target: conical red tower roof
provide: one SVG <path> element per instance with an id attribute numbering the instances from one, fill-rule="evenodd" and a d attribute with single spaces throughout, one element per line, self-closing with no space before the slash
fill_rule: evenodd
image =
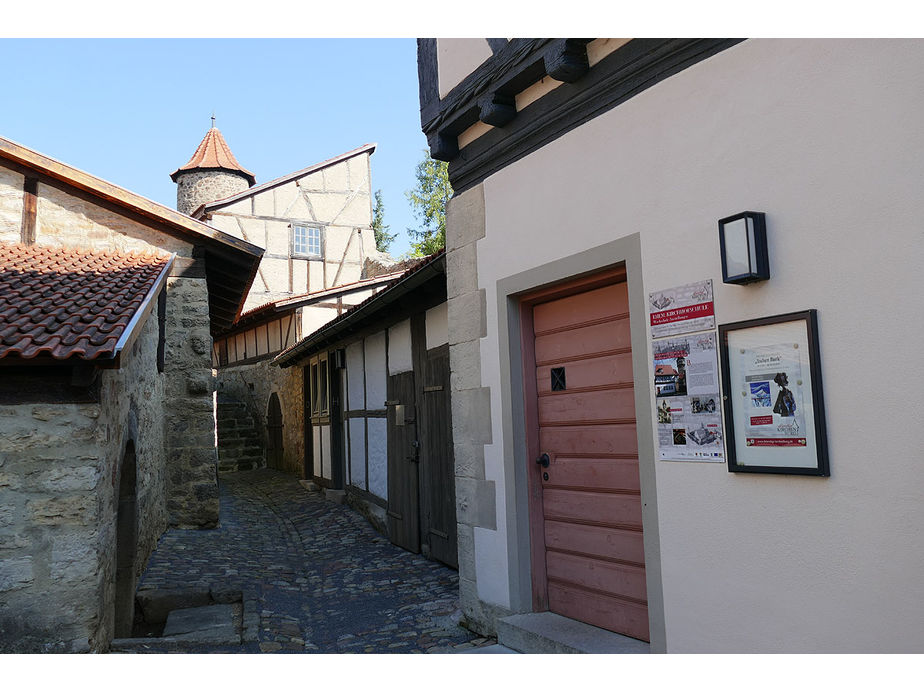
<path id="1" fill-rule="evenodd" d="M 252 187 L 255 183 L 255 177 L 252 173 L 241 166 L 234 156 L 220 131 L 214 125 L 207 133 L 189 161 L 170 175 L 175 183 L 180 173 L 202 169 L 211 170 L 219 169 L 238 173 L 247 178 Z"/>

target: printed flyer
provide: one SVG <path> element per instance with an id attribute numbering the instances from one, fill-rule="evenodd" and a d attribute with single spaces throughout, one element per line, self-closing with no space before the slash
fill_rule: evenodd
<path id="1" fill-rule="evenodd" d="M 746 401 L 744 409 L 744 427 L 745 444 L 749 447 L 806 447 L 805 410 L 803 400 L 803 383 L 799 345 L 794 343 L 770 346 L 738 350 L 739 372 L 744 376 L 742 395 Z"/>
<path id="2" fill-rule="evenodd" d="M 717 355 L 717 341 L 714 332 L 653 341 L 653 358 L 656 399 L 659 460 L 688 460 L 720 462 L 724 460 L 724 444 Z"/>
<path id="3" fill-rule="evenodd" d="M 656 339 L 678 334 L 715 329 L 715 322 L 712 279 L 694 283 L 649 294 L 650 326 L 652 339 Z"/>

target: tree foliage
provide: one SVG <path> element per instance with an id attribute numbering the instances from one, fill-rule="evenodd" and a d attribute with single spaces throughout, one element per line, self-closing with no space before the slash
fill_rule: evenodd
<path id="1" fill-rule="evenodd" d="M 376 249 L 381 252 L 387 252 L 392 241 L 396 238 L 397 234 L 389 234 L 390 225 L 384 224 L 384 203 L 382 197 L 382 192 L 380 188 L 374 195 L 374 202 L 372 228 L 373 227 Z"/>
<path id="2" fill-rule="evenodd" d="M 446 204 L 453 193 L 449 180 L 447 163 L 435 160 L 425 151 L 425 156 L 417 166 L 415 173 L 417 184 L 415 188 L 406 192 L 406 196 L 412 207 L 413 215 L 423 224 L 421 229 L 407 229 L 413 240 L 411 244 L 411 255 L 419 257 L 431 254 L 445 247 L 445 216 Z"/>

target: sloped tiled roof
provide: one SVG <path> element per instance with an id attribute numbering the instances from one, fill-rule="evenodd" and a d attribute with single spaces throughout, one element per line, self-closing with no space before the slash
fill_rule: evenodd
<path id="1" fill-rule="evenodd" d="M 207 133 L 188 162 L 171 174 L 171 178 L 176 182 L 176 178 L 181 172 L 202 169 L 222 169 L 240 173 L 247 178 L 251 186 L 255 184 L 255 175 L 242 167 L 233 154 L 220 131 L 213 126 Z"/>
<path id="2" fill-rule="evenodd" d="M 0 358 L 16 357 L 26 359 L 49 357 L 59 360 L 74 358 L 84 360 L 107 359 L 116 356 L 116 348 L 133 317 L 171 260 L 170 256 L 150 254 L 76 250 L 69 248 L 0 243 Z"/>

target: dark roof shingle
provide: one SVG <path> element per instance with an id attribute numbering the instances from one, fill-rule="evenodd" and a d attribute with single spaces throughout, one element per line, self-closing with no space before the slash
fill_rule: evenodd
<path id="1" fill-rule="evenodd" d="M 26 359 L 49 357 L 59 360 L 71 358 L 90 360 L 111 358 L 126 328 L 170 260 L 169 256 L 135 252 L 125 253 L 80 250 L 58 247 L 0 243 L 0 358 L 15 357 Z"/>

